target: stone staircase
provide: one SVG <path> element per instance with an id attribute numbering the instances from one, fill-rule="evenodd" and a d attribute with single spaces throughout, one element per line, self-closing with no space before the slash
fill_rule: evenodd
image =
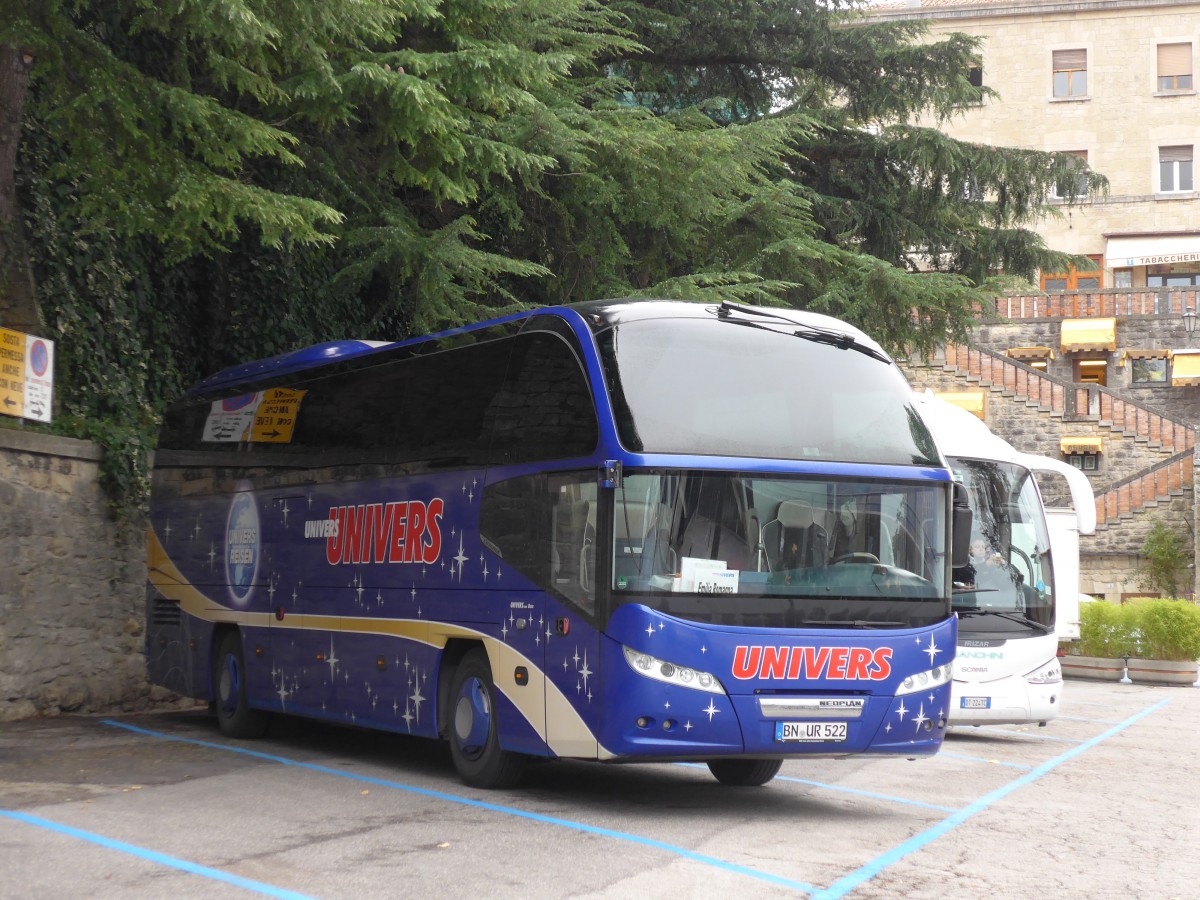
<path id="1" fill-rule="evenodd" d="M 1102 386 L 1075 383 L 1048 375 L 997 352 L 948 343 L 933 359 L 908 364 L 913 367 L 932 366 L 967 386 L 985 388 L 1015 403 L 1022 403 L 1042 414 L 1091 429 L 1094 433 L 1136 442 L 1159 458 L 1134 474 L 1108 486 L 1096 485 L 1097 527 L 1129 518 L 1193 488 L 1195 429 L 1165 414 L 1130 400 Z"/>

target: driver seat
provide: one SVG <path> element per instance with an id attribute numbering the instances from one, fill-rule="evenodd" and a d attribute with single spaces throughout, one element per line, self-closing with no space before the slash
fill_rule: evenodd
<path id="1" fill-rule="evenodd" d="M 811 503 L 801 500 L 790 500 L 780 502 L 775 518 L 765 524 L 762 529 L 761 541 L 766 551 L 769 568 L 774 571 L 824 565 L 827 559 L 829 538 L 827 531 L 818 520 Z"/>

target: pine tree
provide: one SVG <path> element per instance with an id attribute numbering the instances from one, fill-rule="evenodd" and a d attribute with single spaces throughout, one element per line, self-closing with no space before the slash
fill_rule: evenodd
<path id="1" fill-rule="evenodd" d="M 918 122 L 943 120 L 988 91 L 970 85 L 967 75 L 979 49 L 976 40 L 961 34 L 927 43 L 922 22 L 871 23 L 858 2 L 814 0 L 651 0 L 623 5 L 645 50 L 635 56 L 607 61 L 631 83 L 630 94 L 660 115 L 695 108 L 728 128 L 749 129 L 762 123 L 780 123 L 789 135 L 789 146 L 768 172 L 774 185 L 788 189 L 812 221 L 811 235 L 752 260 L 754 272 L 795 286 L 781 296 L 789 303 L 852 319 L 894 349 L 927 349 L 949 334 L 961 338 L 980 306 L 985 308 L 1000 276 L 1029 279 L 1042 269 L 1061 270 L 1071 258 L 1050 250 L 1032 228 L 1042 216 L 1056 214 L 1044 203 L 1054 186 L 1086 184 L 1092 192 L 1103 192 L 1107 181 L 1070 156 L 962 143 Z"/>

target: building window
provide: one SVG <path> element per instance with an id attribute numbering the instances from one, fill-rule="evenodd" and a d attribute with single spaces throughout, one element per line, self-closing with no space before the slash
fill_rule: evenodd
<path id="1" fill-rule="evenodd" d="M 973 88 L 972 97 L 969 103 L 976 104 L 981 104 L 983 100 L 983 69 L 981 60 L 977 60 L 967 69 L 967 78 L 969 85 Z"/>
<path id="2" fill-rule="evenodd" d="M 1087 49 L 1075 49 L 1073 50 L 1057 50 L 1052 52 L 1053 80 L 1053 95 L 1056 99 L 1087 96 Z"/>
<path id="3" fill-rule="evenodd" d="M 1071 187 L 1074 186 L 1074 199 L 1083 199 L 1087 197 L 1088 191 L 1088 178 L 1086 173 L 1080 172 L 1069 181 L 1056 183 L 1052 188 L 1051 195 L 1053 199 L 1066 199 L 1072 194 Z M 1066 151 L 1067 155 L 1079 158 L 1086 166 L 1089 153 L 1085 150 Z"/>
<path id="4" fill-rule="evenodd" d="M 1175 287 L 1200 286 L 1200 273 L 1174 272 L 1166 275 L 1157 274 L 1147 275 L 1147 287 Z"/>
<path id="5" fill-rule="evenodd" d="M 1131 288 L 1133 284 L 1133 269 L 1113 269 L 1113 286 L 1116 288 Z"/>
<path id="6" fill-rule="evenodd" d="M 1078 290 L 1083 291 L 1100 289 L 1103 285 L 1102 257 L 1089 254 L 1088 259 L 1093 261 L 1095 267 L 1089 270 L 1080 271 L 1073 268 L 1067 273 L 1044 273 L 1041 278 L 1042 291 L 1049 293 Z"/>
<path id="7" fill-rule="evenodd" d="M 1167 359 L 1163 358 L 1136 358 L 1131 360 L 1132 383 L 1137 384 L 1165 384 L 1167 380 Z"/>
<path id="8" fill-rule="evenodd" d="M 1067 454 L 1066 461 L 1075 468 L 1087 471 L 1095 471 L 1099 468 L 1098 464 L 1099 460 L 1097 454 Z"/>
<path id="9" fill-rule="evenodd" d="M 1160 165 L 1160 192 L 1165 193 L 1193 191 L 1193 147 L 1189 145 L 1159 147 Z"/>
<path id="10" fill-rule="evenodd" d="M 972 175 L 967 175 L 959 186 L 959 195 L 961 199 L 970 202 L 981 202 L 984 198 L 984 192 L 980 183 L 976 177 Z"/>
<path id="11" fill-rule="evenodd" d="M 1158 44 L 1157 49 L 1158 84 L 1157 91 L 1162 92 L 1190 91 L 1193 87 L 1192 78 L 1192 44 L 1186 43 Z"/>
<path id="12" fill-rule="evenodd" d="M 1081 384 L 1096 384 L 1102 386 L 1107 386 L 1107 371 L 1108 363 L 1107 356 L 1100 358 L 1086 358 L 1076 359 L 1073 364 L 1074 372 L 1074 382 Z"/>

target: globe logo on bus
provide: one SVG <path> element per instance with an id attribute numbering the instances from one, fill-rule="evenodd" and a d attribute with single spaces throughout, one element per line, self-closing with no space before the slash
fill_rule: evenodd
<path id="1" fill-rule="evenodd" d="M 253 592 L 260 555 L 260 529 L 258 512 L 254 496 L 251 492 L 242 492 L 235 495 L 230 507 L 226 528 L 226 553 L 225 558 L 227 582 L 232 599 L 236 604 L 245 605 Z"/>

